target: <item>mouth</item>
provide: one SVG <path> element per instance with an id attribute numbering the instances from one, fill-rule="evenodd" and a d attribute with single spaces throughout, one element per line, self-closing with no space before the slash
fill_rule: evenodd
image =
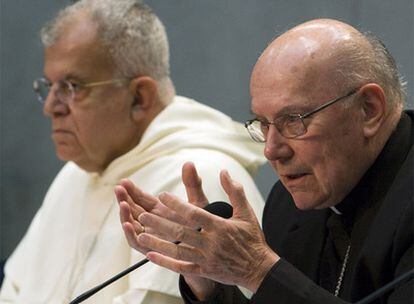
<path id="1" fill-rule="evenodd" d="M 67 130 L 61 129 L 54 129 L 53 131 L 52 129 L 51 137 L 53 141 L 57 144 L 64 144 L 73 137 L 73 133 Z"/>
<path id="2" fill-rule="evenodd" d="M 70 133 L 70 131 L 63 129 L 54 129 L 53 128 L 52 133 Z"/>
<path id="3" fill-rule="evenodd" d="M 307 175 L 306 173 L 302 173 L 298 174 L 292 174 L 284 175 L 286 179 L 287 178 L 289 180 L 294 180 L 298 179 Z"/>
<path id="4" fill-rule="evenodd" d="M 302 185 L 305 179 L 309 174 L 307 173 L 299 173 L 295 174 L 286 174 L 281 176 L 282 178 L 282 182 L 283 180 L 286 185 L 287 186 L 297 186 Z"/>

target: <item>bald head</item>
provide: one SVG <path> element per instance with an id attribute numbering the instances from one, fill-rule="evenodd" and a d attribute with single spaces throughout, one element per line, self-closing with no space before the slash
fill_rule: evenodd
<path id="1" fill-rule="evenodd" d="M 327 59 L 331 55 L 336 45 L 348 41 L 353 37 L 357 37 L 358 33 L 355 29 L 348 25 L 337 21 L 325 19 L 318 19 L 301 24 L 288 31 L 273 41 L 258 60 L 258 65 L 263 64 L 268 65 L 278 59 L 287 60 L 286 65 L 294 63 L 302 63 L 310 59 L 311 61 Z"/>
<path id="2" fill-rule="evenodd" d="M 348 24 L 339 21 L 328 19 L 317 19 L 299 25 L 291 29 L 273 41 L 265 50 L 255 66 L 252 76 L 252 84 L 256 78 L 265 74 L 272 75 L 268 80 L 275 83 L 286 78 L 301 79 L 296 84 L 309 89 L 317 89 L 327 91 L 335 91 L 339 94 L 367 83 L 374 82 L 379 84 L 384 90 L 389 108 L 397 112 L 401 112 L 405 94 L 394 60 L 380 41 L 371 35 L 363 34 Z"/>

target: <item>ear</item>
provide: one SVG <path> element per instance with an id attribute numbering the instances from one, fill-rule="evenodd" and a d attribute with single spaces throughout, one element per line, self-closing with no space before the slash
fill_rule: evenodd
<path id="1" fill-rule="evenodd" d="M 385 121 L 387 110 L 387 104 L 385 95 L 383 89 L 378 85 L 374 83 L 369 83 L 360 88 L 359 92 L 361 96 L 362 102 L 363 123 L 363 130 L 365 137 L 372 137 L 377 134 L 378 131 Z"/>
<path id="2" fill-rule="evenodd" d="M 152 78 L 147 76 L 138 77 L 131 80 L 129 89 L 133 97 L 133 102 L 131 105 L 131 115 L 134 120 L 140 120 L 144 117 L 147 117 L 150 112 L 154 110 L 154 108 L 158 106 L 159 102 L 158 86 L 156 81 Z"/>

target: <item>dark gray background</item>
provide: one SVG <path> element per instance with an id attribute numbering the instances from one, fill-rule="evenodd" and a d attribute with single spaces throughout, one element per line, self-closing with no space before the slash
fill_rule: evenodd
<path id="1" fill-rule="evenodd" d="M 313 0 L 291 1 L 273 0 L 147 0 L 166 25 L 171 47 L 172 74 L 178 93 L 191 97 L 217 108 L 238 120 L 243 121 L 249 118 L 249 78 L 251 70 L 260 53 L 275 36 L 287 29 L 306 20 L 320 17 L 337 18 L 360 28 L 374 32 L 385 42 L 398 62 L 401 71 L 408 83 L 409 106 L 413 109 L 413 58 L 414 54 L 413 35 L 413 23 L 414 9 L 413 0 Z M 36 101 L 31 88 L 33 79 L 42 75 L 42 49 L 38 37 L 40 27 L 70 1 L 42 0 L 1 0 L 1 73 L 0 77 L 1 93 L 1 155 L 0 247 L 0 259 L 7 258 L 26 230 L 50 183 L 62 165 L 56 158 L 49 134 L 49 121 L 42 116 L 41 107 Z M 276 178 L 268 167 L 259 172 L 258 184 L 265 197 Z"/>

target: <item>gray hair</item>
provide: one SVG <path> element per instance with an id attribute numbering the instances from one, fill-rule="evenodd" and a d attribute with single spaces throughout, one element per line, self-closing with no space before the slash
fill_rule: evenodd
<path id="1" fill-rule="evenodd" d="M 361 37 L 351 37 L 357 39 L 350 39 L 345 42 L 340 42 L 341 44 L 335 49 L 339 50 L 336 55 L 337 67 L 339 67 L 339 74 L 341 75 L 337 81 L 342 82 L 338 86 L 350 88 L 356 87 L 369 82 L 373 82 L 379 84 L 384 90 L 390 109 L 401 110 L 406 100 L 406 84 L 399 72 L 396 63 L 394 59 L 384 44 L 380 39 L 369 32 L 355 34 Z M 361 38 L 366 43 L 361 43 Z"/>
<path id="2" fill-rule="evenodd" d="M 98 26 L 98 36 L 103 46 L 113 58 L 117 71 L 118 76 L 123 77 L 130 78 L 138 76 L 147 76 L 151 77 L 164 87 L 172 84 L 170 80 L 169 49 L 167 37 L 165 29 L 162 23 L 149 7 L 137 0 L 82 0 L 61 10 L 56 17 L 41 30 L 41 39 L 45 47 L 52 45 L 59 39 L 63 29 L 71 19 L 81 11 L 86 10 L 90 13 L 92 19 Z"/>

